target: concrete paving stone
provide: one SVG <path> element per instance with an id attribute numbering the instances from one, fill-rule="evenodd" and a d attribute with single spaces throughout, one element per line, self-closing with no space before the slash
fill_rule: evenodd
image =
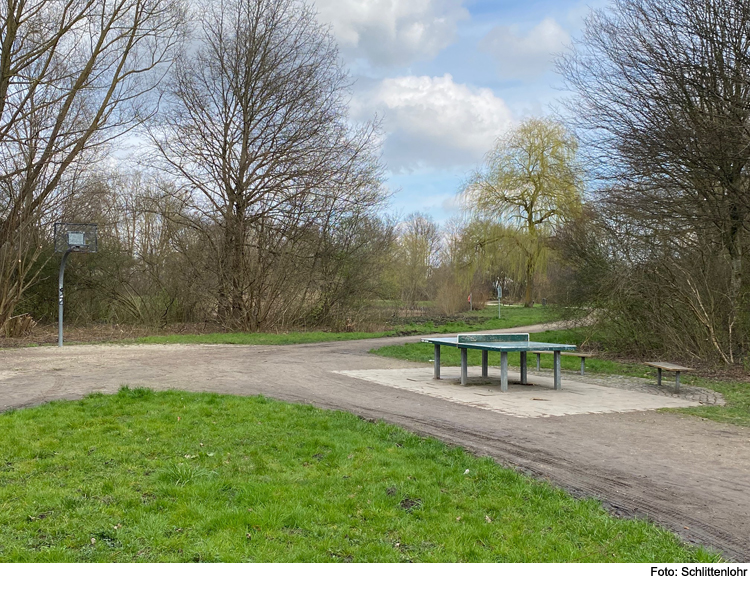
<path id="1" fill-rule="evenodd" d="M 529 374 L 530 384 L 520 385 L 520 373 L 509 371 L 509 388 L 507 392 L 501 392 L 499 370 L 496 376 L 490 374 L 489 378 L 470 377 L 468 386 L 460 386 L 460 368 L 443 368 L 440 381 L 433 379 L 431 367 L 403 369 L 346 370 L 335 373 L 383 385 L 516 417 L 532 418 L 598 413 L 646 411 L 662 408 L 673 408 L 699 406 L 700 402 L 677 398 L 666 397 L 637 391 L 591 384 L 573 379 L 569 376 L 563 377 L 562 390 L 554 391 L 552 377 Z"/>

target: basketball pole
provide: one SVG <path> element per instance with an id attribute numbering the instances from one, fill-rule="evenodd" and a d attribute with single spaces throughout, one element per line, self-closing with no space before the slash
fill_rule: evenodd
<path id="1" fill-rule="evenodd" d="M 63 347 L 63 305 L 64 301 L 63 290 L 64 274 L 66 262 L 69 255 L 74 249 L 70 248 L 63 254 L 59 274 L 58 308 L 58 347 Z"/>
<path id="2" fill-rule="evenodd" d="M 63 347 L 64 288 L 64 273 L 67 259 L 71 252 L 92 253 L 97 252 L 97 224 L 68 223 L 64 222 L 54 222 L 54 233 L 55 253 L 63 253 L 60 266 L 58 284 L 58 347 Z"/>

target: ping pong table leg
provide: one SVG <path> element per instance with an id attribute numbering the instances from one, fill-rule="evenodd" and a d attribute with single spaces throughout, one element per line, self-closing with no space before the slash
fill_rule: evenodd
<path id="1" fill-rule="evenodd" d="M 488 351 L 484 350 L 480 353 L 482 353 L 482 377 L 488 377 Z"/>
<path id="2" fill-rule="evenodd" d="M 561 358 L 560 351 L 554 351 L 554 390 L 561 390 Z"/>
<path id="3" fill-rule="evenodd" d="M 467 369 L 468 363 L 467 358 L 467 354 L 468 350 L 465 348 L 460 348 L 461 356 L 461 376 L 460 381 L 461 385 L 466 385 L 468 380 Z"/>
<path id="4" fill-rule="evenodd" d="M 440 378 L 440 345 L 436 343 L 434 345 L 434 379 L 439 380 Z"/>
<path id="5" fill-rule="evenodd" d="M 507 351 L 501 351 L 501 385 L 500 389 L 504 392 L 508 390 L 508 355 Z"/>
<path id="6" fill-rule="evenodd" d="M 527 384 L 527 351 L 520 351 L 520 372 L 521 384 Z"/>
<path id="7" fill-rule="evenodd" d="M 540 365 L 541 355 L 540 353 L 536 353 L 536 367 L 537 371 L 540 371 Z"/>

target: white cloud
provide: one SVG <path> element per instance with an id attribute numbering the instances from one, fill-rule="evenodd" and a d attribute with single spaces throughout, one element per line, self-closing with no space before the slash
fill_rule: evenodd
<path id="1" fill-rule="evenodd" d="M 555 54 L 562 52 L 565 46 L 571 40 L 568 34 L 554 19 L 546 18 L 525 34 L 521 33 L 517 25 L 495 27 L 480 41 L 479 49 L 493 56 L 498 61 L 498 71 L 501 77 L 508 79 L 518 79 L 527 80 L 532 79 L 542 74 L 550 68 Z"/>
<path id="2" fill-rule="evenodd" d="M 332 25 L 334 34 L 343 52 L 353 58 L 364 58 L 376 66 L 401 66 L 410 64 L 416 60 L 434 58 L 440 50 L 453 43 L 457 22 L 469 18 L 469 12 L 462 6 L 462 0 L 315 0 L 320 20 Z"/>
<path id="3" fill-rule="evenodd" d="M 385 133 L 384 156 L 391 171 L 405 171 L 428 167 L 452 167 L 476 164 L 493 145 L 496 139 L 512 125 L 513 118 L 506 104 L 488 88 L 475 89 L 454 82 L 449 73 L 441 77 L 415 76 L 385 79 L 368 91 L 358 94 L 352 104 L 352 114 L 355 118 L 368 119 L 376 112 L 384 117 Z"/>

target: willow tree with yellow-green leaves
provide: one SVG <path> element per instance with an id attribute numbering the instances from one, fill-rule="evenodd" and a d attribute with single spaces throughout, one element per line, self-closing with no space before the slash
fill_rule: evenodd
<path id="1" fill-rule="evenodd" d="M 582 176 L 577 160 L 577 142 L 571 133 L 561 124 L 545 118 L 532 118 L 525 121 L 498 139 L 493 149 L 486 154 L 483 165 L 469 179 L 464 194 L 468 208 L 478 217 L 492 219 L 508 227 L 507 239 L 519 261 L 520 277 L 525 283 L 524 304 L 528 307 L 533 305 L 534 277 L 541 263 L 546 259 L 547 239 L 562 222 L 573 217 L 581 210 Z"/>

